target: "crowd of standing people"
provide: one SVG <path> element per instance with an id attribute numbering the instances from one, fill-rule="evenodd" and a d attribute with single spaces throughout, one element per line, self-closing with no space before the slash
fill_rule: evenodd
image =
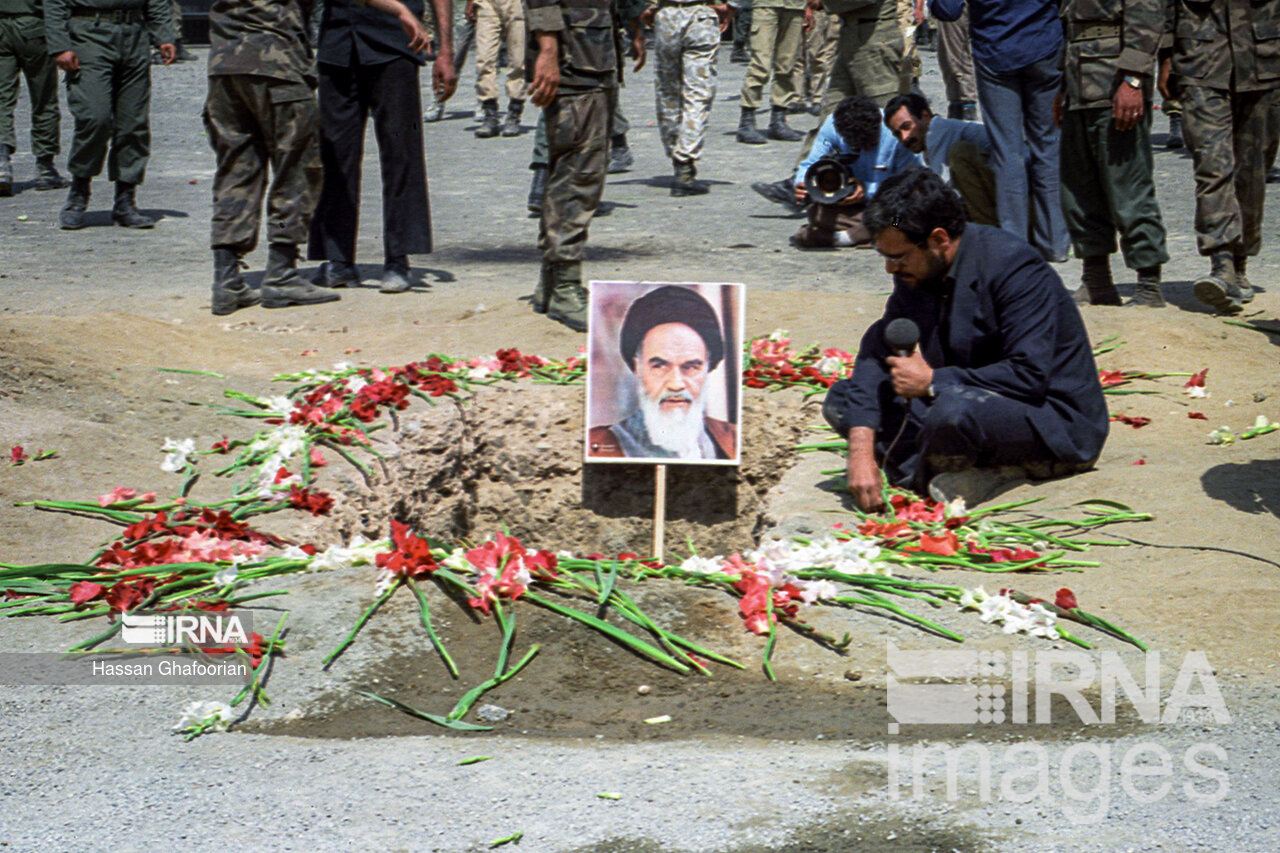
<path id="1" fill-rule="evenodd" d="M 336 289 L 360 283 L 355 257 L 365 126 L 373 121 L 382 181 L 383 293 L 410 290 L 410 257 L 433 251 L 422 121 L 440 118 L 457 85 L 457 70 L 474 40 L 478 138 L 519 135 L 526 100 L 539 108 L 529 205 L 540 216 L 541 271 L 531 299 L 533 309 L 576 330 L 585 329 L 584 244 L 608 174 L 632 165 L 617 95 L 627 65 L 637 72 L 653 57 L 658 136 L 672 168 L 671 195 L 700 196 L 711 188 L 696 176 L 715 96 L 720 45 L 732 38 L 730 60 L 747 63 L 735 140 L 741 144 L 800 143 L 777 164 L 787 179 L 753 186 L 769 198 L 807 211 L 807 223 L 792 241 L 801 248 L 866 244 L 859 215 L 885 177 L 908 169 L 929 168 L 956 189 L 972 222 L 999 224 L 1051 262 L 1081 259 L 1079 302 L 1120 305 L 1110 265 L 1116 250 L 1139 280 L 1131 304 L 1162 307 L 1161 268 L 1169 256 L 1154 187 L 1151 126 L 1157 92 L 1171 121 L 1167 145 L 1187 145 L 1194 160 L 1197 247 L 1208 268 L 1194 283 L 1195 297 L 1221 314 L 1238 313 L 1254 295 L 1246 267 L 1259 250 L 1265 185 L 1280 135 L 1280 0 L 523 0 L 466 0 L 456 53 L 450 0 L 214 0 L 209 15 L 208 93 L 203 118 L 217 162 L 212 220 L 213 312 L 222 315 L 253 304 L 275 307 L 336 301 Z M 83 228 L 93 180 L 105 168 L 115 187 L 111 218 L 119 226 L 144 230 L 155 223 L 136 206 L 150 151 L 150 67 L 184 59 L 180 12 L 171 0 L 0 0 L 0 197 L 14 192 L 15 110 L 20 74 L 28 84 L 37 191 L 68 187 L 53 160 L 61 153 L 57 73 L 62 70 L 74 131 L 66 162 L 70 187 L 58 222 L 66 231 Z M 946 89 L 945 117 L 919 94 L 916 37 L 929 19 Z M 249 287 L 240 270 L 258 240 L 265 203 L 268 261 L 261 288 Z M 820 188 L 806 183 L 814 165 L 829 160 L 845 163 L 848 187 Z M 789 116 L 809 112 L 822 120 L 808 135 L 788 125 Z M 432 63 L 431 104 L 423 112 L 419 69 Z M 324 262 L 312 280 L 296 267 L 303 249 L 310 260 Z"/>

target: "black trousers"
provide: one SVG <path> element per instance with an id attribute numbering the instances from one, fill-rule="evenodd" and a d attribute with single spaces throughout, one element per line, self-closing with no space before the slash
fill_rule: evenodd
<path id="1" fill-rule="evenodd" d="M 355 263 L 364 139 L 367 120 L 373 117 L 382 181 L 384 258 L 432 252 L 429 203 L 422 128 L 419 66 L 407 58 L 399 58 L 379 65 L 350 67 L 319 64 L 319 96 L 323 187 L 312 222 L 308 251 L 309 259 Z"/>

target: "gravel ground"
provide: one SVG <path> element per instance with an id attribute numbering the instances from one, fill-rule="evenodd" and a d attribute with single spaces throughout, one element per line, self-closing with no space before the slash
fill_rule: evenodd
<path id="1" fill-rule="evenodd" d="M 432 735 L 358 740 L 306 739 L 280 734 L 213 735 L 189 743 L 164 735 L 187 700 L 216 698 L 200 687 L 9 686 L 0 696 L 6 750 L 0 780 L 0 844 L 14 850 L 175 850 L 239 844 L 272 850 L 477 850 L 521 830 L 520 850 L 535 851 L 1176 851 L 1273 851 L 1280 848 L 1279 704 L 1275 687 L 1276 628 L 1270 623 L 1250 648 L 1272 667 L 1256 677 L 1219 677 L 1231 723 L 1188 722 L 1133 728 L 1059 726 L 1021 738 L 1044 749 L 1048 792 L 1024 804 L 1015 801 L 1028 782 L 1005 752 L 1023 733 L 1006 725 L 992 737 L 932 737 L 928 727 L 907 728 L 901 736 L 833 741 L 810 729 L 783 740 L 711 735 L 675 742 L 534 739 L 508 733 L 475 739 Z M 588 273 L 593 278 L 745 280 L 765 290 L 870 295 L 888 290 L 881 265 L 871 252 L 797 253 L 784 242 L 799 223 L 746 188 L 789 173 L 796 145 L 739 146 L 732 138 L 742 71 L 721 52 L 720 92 L 700 176 L 713 182 L 710 197 L 676 200 L 666 194 L 670 174 L 652 125 L 652 68 L 635 75 L 624 94 L 637 164 L 609 183 L 607 213 L 592 225 Z M 214 165 L 198 121 L 203 91 L 203 49 L 200 62 L 154 71 L 155 156 L 139 204 L 165 218 L 150 235 L 96 227 L 73 237 L 55 229 L 62 194 L 25 192 L 0 206 L 0 290 L 8 317 L 123 311 L 193 325 L 193 334 L 215 334 L 191 319 L 207 311 L 209 183 Z M 472 138 L 470 67 L 447 120 L 427 130 L 437 252 L 420 269 L 432 294 L 493 306 L 527 293 L 536 274 L 536 223 L 524 215 L 530 135 L 481 143 Z M 285 606 L 314 631 L 300 632 L 273 680 L 274 716 L 314 705 L 322 692 L 314 637 L 340 634 L 351 622 L 354 599 L 335 606 L 329 581 L 298 580 Z M 1156 163 L 1173 259 L 1167 268 L 1175 305 L 1195 312 L 1188 281 L 1203 269 L 1191 235 L 1190 165 L 1186 155 L 1160 151 Z M 993 758 L 995 787 L 1010 782 L 1004 794 L 983 803 L 973 763 L 960 763 L 958 796 L 949 799 L 936 761 L 919 798 L 910 793 L 909 762 L 919 738 L 954 746 L 975 742 Z M 1147 805 L 1126 791 L 1122 755 L 1151 742 L 1171 755 L 1169 794 Z M 0 652 L 50 651 L 84 638 L 84 628 L 12 619 L 0 624 Z M 285 335 L 316 321 L 300 313 L 242 314 L 237 328 Z M 377 190 L 366 188 L 361 260 L 379 259 Z M 378 644 L 354 645 L 335 678 L 345 684 L 377 659 Z M 385 298 L 358 292 L 343 297 L 351 311 L 387 311 Z M 1209 772 L 1183 763 L 1189 748 L 1202 741 L 1222 749 L 1226 759 L 1200 754 Z M 1220 769 L 1229 786 L 1220 802 L 1200 805 L 1185 790 L 1215 792 Z M 930 53 L 922 88 L 940 102 L 941 85 Z M 109 190 L 99 181 L 92 223 L 105 224 Z M 1263 256 L 1253 269 L 1275 268 L 1273 217 Z M 895 754 L 901 762 L 897 799 L 889 783 Z M 861 320 L 851 316 L 849 340 L 827 343 L 853 347 Z M 16 159 L 20 181 L 32 168 L 25 149 Z M 478 754 L 493 759 L 464 767 L 457 762 Z M 1151 791 L 1158 779 L 1137 781 L 1138 794 Z M 54 532 L 40 546 L 58 546 Z"/>

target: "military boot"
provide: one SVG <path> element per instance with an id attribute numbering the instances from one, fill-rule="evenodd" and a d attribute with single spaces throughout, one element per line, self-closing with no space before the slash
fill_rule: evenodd
<path id="1" fill-rule="evenodd" d="M 480 138 L 492 138 L 498 136 L 500 129 L 500 123 L 498 115 L 498 102 L 494 100 L 486 100 L 481 102 L 481 124 L 475 131 L 475 137 Z"/>
<path id="2" fill-rule="evenodd" d="M 175 62 L 187 62 L 196 61 L 197 57 L 188 50 L 182 41 L 175 41 Z"/>
<path id="3" fill-rule="evenodd" d="M 1254 297 L 1254 289 L 1247 277 L 1247 267 L 1248 257 L 1245 255 L 1234 255 L 1233 264 L 1236 277 L 1237 285 L 1240 291 L 1241 299 L 1242 303 L 1248 303 L 1252 301 Z"/>
<path id="4" fill-rule="evenodd" d="M 1073 299 L 1078 304 L 1117 306 L 1122 304 L 1112 278 L 1109 256 L 1105 255 L 1084 257 L 1083 261 L 1082 278 L 1082 286 L 1074 292 Z"/>
<path id="5" fill-rule="evenodd" d="M 1193 283 L 1193 292 L 1199 301 L 1224 314 L 1236 314 L 1242 310 L 1243 298 L 1237 281 L 1234 260 L 1231 252 L 1219 250 L 1211 254 L 1211 272 Z"/>
<path id="6" fill-rule="evenodd" d="M 962 108 L 960 118 L 966 121 L 979 121 L 979 114 L 978 105 L 970 100 L 962 103 Z"/>
<path id="7" fill-rule="evenodd" d="M 611 138 L 610 157 L 606 173 L 613 174 L 625 172 L 633 165 L 634 160 L 629 148 L 625 134 L 616 134 Z"/>
<path id="8" fill-rule="evenodd" d="M 151 229 L 155 224 L 156 220 L 141 213 L 138 209 L 136 203 L 136 185 L 121 181 L 116 181 L 115 196 L 112 212 L 112 221 L 119 226 L 135 229 Z"/>
<path id="9" fill-rule="evenodd" d="M 219 316 L 230 314 L 239 309 L 258 304 L 261 298 L 259 293 L 250 288 L 240 274 L 240 257 L 234 250 L 227 248 L 214 248 L 214 275 L 212 289 L 211 309 L 213 314 Z"/>
<path id="10" fill-rule="evenodd" d="M 279 308 L 297 305 L 310 305 L 338 301 L 340 295 L 328 289 L 319 288 L 302 277 L 297 270 L 297 245 L 290 243 L 272 243 L 269 248 L 268 261 L 261 288 L 262 305 L 266 308 Z"/>
<path id="11" fill-rule="evenodd" d="M 541 215 L 543 200 L 545 195 L 548 173 L 548 165 L 534 165 L 531 170 L 533 173 L 529 193 L 527 199 L 527 210 L 534 215 Z"/>
<path id="12" fill-rule="evenodd" d="M 756 128 L 755 110 L 747 107 L 742 107 L 739 126 L 736 133 L 737 142 L 748 144 L 767 144 L 767 138 Z"/>
<path id="13" fill-rule="evenodd" d="M 1181 115 L 1169 115 L 1168 124 L 1168 132 L 1164 146 L 1167 149 L 1180 149 L 1184 147 L 1184 141 L 1182 129 L 1182 119 Z"/>
<path id="14" fill-rule="evenodd" d="M 91 193 L 91 178 L 73 177 L 71 183 L 66 202 L 59 216 L 60 227 L 64 230 L 77 230 L 85 227 L 84 216 Z"/>
<path id="15" fill-rule="evenodd" d="M 511 100 L 508 106 L 508 110 L 500 132 L 503 137 L 514 137 L 520 135 L 521 131 L 521 127 L 520 122 L 524 106 L 524 102 L 520 100 Z"/>
<path id="16" fill-rule="evenodd" d="M 704 182 L 695 180 L 696 176 L 696 167 L 693 161 L 673 160 L 674 178 L 670 193 L 673 196 L 681 197 L 705 194 L 709 192 L 709 186 Z"/>
<path id="17" fill-rule="evenodd" d="M 0 145 L 0 197 L 8 197 L 12 195 L 13 187 L 13 172 L 11 159 L 12 151 L 7 145 Z"/>
<path id="18" fill-rule="evenodd" d="M 786 119 L 787 112 L 786 108 L 774 106 L 771 110 L 771 117 L 769 126 L 766 132 L 768 138 L 780 141 L 798 141 L 804 138 L 805 134 L 789 126 Z"/>
<path id="19" fill-rule="evenodd" d="M 948 106 L 947 119 L 961 120 L 963 116 L 963 107 L 964 105 L 962 101 L 950 101 Z"/>
<path id="20" fill-rule="evenodd" d="M 1126 305 L 1156 308 L 1165 307 L 1166 304 L 1162 294 L 1161 283 L 1161 269 L 1160 265 L 1156 265 L 1138 270 L 1138 279 L 1134 295 Z"/>
<path id="21" fill-rule="evenodd" d="M 736 42 L 733 45 L 730 56 L 730 63 L 745 64 L 749 63 L 750 57 L 749 53 L 744 44 Z"/>
<path id="22" fill-rule="evenodd" d="M 548 283 L 550 291 L 547 303 L 547 317 L 564 325 L 576 332 L 585 332 L 587 327 L 588 293 L 581 280 L 581 263 L 577 261 L 552 263 Z"/>
<path id="23" fill-rule="evenodd" d="M 552 277 L 552 266 L 544 261 L 541 266 L 539 280 L 531 299 L 531 305 L 534 312 L 540 314 L 546 314 L 548 310 L 548 305 L 553 286 Z"/>
<path id="24" fill-rule="evenodd" d="M 69 184 L 58 171 L 54 163 L 53 155 L 44 155 L 37 158 L 37 176 L 33 187 L 38 191 L 45 191 L 64 188 Z"/>

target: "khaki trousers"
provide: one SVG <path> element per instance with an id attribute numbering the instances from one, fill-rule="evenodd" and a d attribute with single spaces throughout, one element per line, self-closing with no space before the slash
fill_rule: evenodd
<path id="1" fill-rule="evenodd" d="M 480 101 L 498 100 L 499 95 L 498 72 L 498 60 L 501 46 L 505 43 L 509 68 L 506 83 L 507 96 L 510 101 L 524 101 L 526 94 L 525 67 L 526 29 L 523 2 L 519 0 L 476 0 L 475 42 L 476 46 L 476 94 Z"/>

